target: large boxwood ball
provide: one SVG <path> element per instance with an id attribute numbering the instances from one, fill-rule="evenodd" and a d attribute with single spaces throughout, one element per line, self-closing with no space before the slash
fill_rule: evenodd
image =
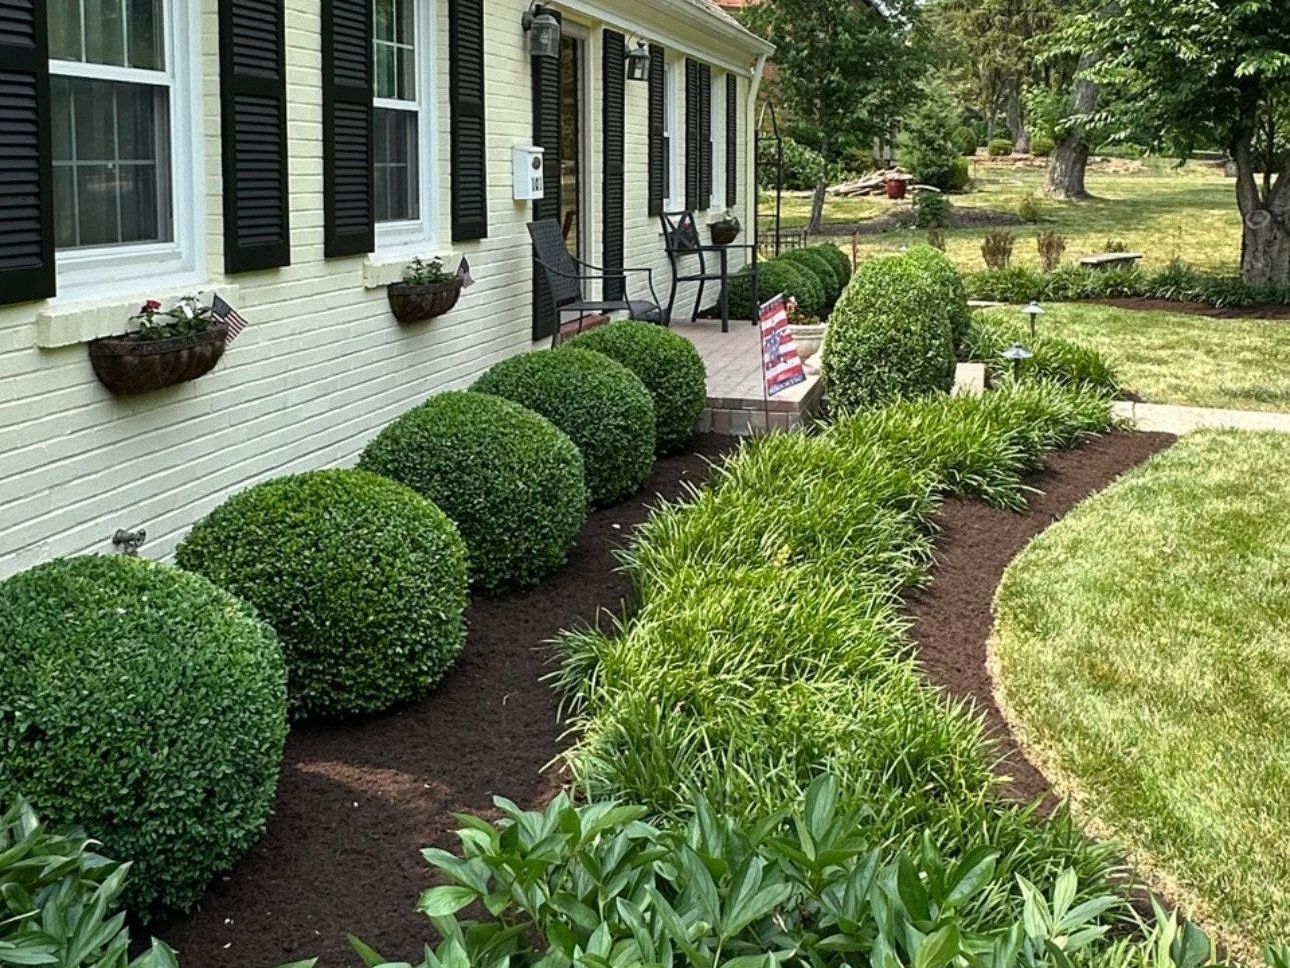
<path id="1" fill-rule="evenodd" d="M 832 313 L 822 352 L 822 363 L 832 405 L 842 411 L 882 405 L 894 399 L 950 391 L 954 380 L 955 360 L 949 313 L 942 288 L 930 282 L 925 270 L 904 255 L 873 259 L 860 266 Z"/>
<path id="2" fill-rule="evenodd" d="M 531 585 L 563 564 L 585 521 L 588 501 L 582 455 L 568 437 L 544 417 L 507 399 L 488 394 L 460 391 L 440 394 L 398 418 L 366 447 L 358 467 L 392 478 L 432 501 L 454 521 L 466 545 L 472 584 L 490 590 Z"/>
<path id="3" fill-rule="evenodd" d="M 954 348 L 956 353 L 962 350 L 967 339 L 971 323 L 971 314 L 968 304 L 965 287 L 960 273 L 945 253 L 929 245 L 919 244 L 909 248 L 905 256 L 914 266 L 923 272 L 928 284 L 937 288 L 948 309 Z"/>
<path id="4" fill-rule="evenodd" d="M 699 352 L 689 341 L 664 327 L 645 322 L 622 320 L 591 330 L 575 338 L 567 345 L 600 352 L 627 367 L 643 382 L 653 401 L 656 431 L 656 449 L 658 453 L 674 452 L 685 445 L 692 437 L 707 398 L 705 368 Z"/>
<path id="5" fill-rule="evenodd" d="M 338 716 L 376 712 L 423 695 L 453 663 L 464 642 L 463 612 L 466 602 L 466 549 L 454 525 L 439 509 L 407 487 L 375 474 L 357 470 L 322 470 L 270 480 L 236 494 L 196 525 L 177 550 L 177 561 L 252 604 L 277 631 L 286 658 L 290 709 L 294 715 Z"/>
<path id="6" fill-rule="evenodd" d="M 820 283 L 824 294 L 823 308 L 831 307 L 840 295 L 845 283 L 841 278 L 833 262 L 814 247 L 792 250 L 783 254 L 779 259 L 791 262 L 814 275 Z"/>
<path id="7" fill-rule="evenodd" d="M 844 287 L 854 273 L 850 257 L 837 246 L 830 243 L 822 243 L 808 247 L 808 251 L 818 253 L 827 259 L 834 268 L 840 281 Z"/>
<path id="8" fill-rule="evenodd" d="M 758 300 L 762 303 L 781 293 L 797 300 L 799 310 L 808 315 L 818 315 L 825 306 L 825 295 L 823 287 L 816 276 L 793 262 L 779 259 L 758 262 Z M 758 313 L 753 303 L 752 282 L 748 269 L 744 268 L 729 279 L 728 304 L 731 317 L 738 319 L 755 319 Z"/>
<path id="9" fill-rule="evenodd" d="M 589 495 L 593 504 L 608 505 L 639 490 L 651 472 L 655 447 L 655 421 L 653 404 L 642 381 L 628 369 L 603 354 L 575 347 L 528 352 L 499 362 L 477 380 L 472 389 L 505 397 L 541 414 L 566 433 L 582 453 Z"/>
<path id="10" fill-rule="evenodd" d="M 211 877 L 230 868 L 261 835 L 273 800 L 286 732 L 286 695 L 283 656 L 273 633 L 247 605 L 198 576 L 173 567 L 129 556 L 89 556 L 51 561 L 0 583 L 0 803 L 21 795 L 52 825 L 76 825 L 101 842 L 104 855 L 133 863 L 124 899 L 142 917 L 194 906 Z"/>

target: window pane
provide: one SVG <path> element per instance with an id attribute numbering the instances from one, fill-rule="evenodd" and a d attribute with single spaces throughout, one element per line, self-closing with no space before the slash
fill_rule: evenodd
<path id="1" fill-rule="evenodd" d="M 395 38 L 399 44 L 413 45 L 415 37 L 415 0 L 393 0 L 395 8 L 395 26 L 397 33 Z"/>
<path id="2" fill-rule="evenodd" d="M 79 61 L 83 59 L 81 40 L 81 14 L 79 0 L 49 0 L 49 40 L 50 58 L 57 59 Z"/>
<path id="3" fill-rule="evenodd" d="M 398 82 L 396 97 L 401 100 L 416 101 L 415 70 L 415 53 L 412 48 L 401 47 L 396 50 Z"/>
<path id="4" fill-rule="evenodd" d="M 128 25 L 129 65 L 136 68 L 162 70 L 165 66 L 163 46 L 163 17 L 160 0 L 126 0 L 129 11 Z"/>
<path id="5" fill-rule="evenodd" d="M 171 240 L 172 213 L 169 168 L 168 91 L 161 87 L 65 77 L 51 78 L 51 113 L 54 120 L 53 159 L 55 173 L 56 241 L 61 248 Z"/>
<path id="6" fill-rule="evenodd" d="M 419 191 L 417 129 L 417 114 L 410 111 L 379 109 L 375 111 L 375 168 L 376 216 L 378 221 L 407 221 L 419 218 Z"/>
<path id="7" fill-rule="evenodd" d="M 376 98 L 395 98 L 394 48 L 387 44 L 377 43 L 374 47 L 374 93 Z"/>
<path id="8" fill-rule="evenodd" d="M 87 62 L 119 66 L 124 66 L 124 29 L 122 0 L 82 0 L 84 12 L 85 38 L 85 58 Z"/>
<path id="9" fill-rule="evenodd" d="M 394 19 L 393 0 L 374 0 L 374 39 L 381 41 L 391 42 L 395 41 L 394 28 Z"/>

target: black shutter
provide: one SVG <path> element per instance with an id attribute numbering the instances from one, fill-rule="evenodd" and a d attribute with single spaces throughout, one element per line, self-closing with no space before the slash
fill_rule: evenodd
<path id="1" fill-rule="evenodd" d="M 283 16 L 283 0 L 220 0 L 219 6 L 225 270 L 229 274 L 290 264 L 290 241 L 287 154 L 287 124 Z"/>
<path id="2" fill-rule="evenodd" d="M 603 113 L 602 117 L 603 155 L 603 267 L 606 272 L 621 272 L 624 255 L 624 117 L 625 39 L 621 33 L 606 29 L 603 34 Z M 605 279 L 603 297 L 607 300 L 623 299 L 625 281 L 621 278 Z"/>
<path id="3" fill-rule="evenodd" d="M 14 303 L 53 296 L 55 291 L 54 235 L 46 6 L 44 0 L 0 0 L 0 303 Z"/>
<path id="4" fill-rule="evenodd" d="M 712 87 L 710 66 L 700 63 L 698 71 L 699 107 L 699 128 L 700 178 L 697 209 L 708 209 L 711 205 L 713 174 L 711 115 L 711 97 Z"/>
<path id="5" fill-rule="evenodd" d="M 449 0 L 449 21 L 451 147 L 450 151 L 453 241 L 462 241 L 486 238 L 488 232 L 487 169 L 485 126 L 484 0 Z"/>
<path id="6" fill-rule="evenodd" d="M 368 253 L 374 249 L 372 62 L 372 0 L 322 0 L 324 207 L 324 256 L 329 257 Z"/>
<path id="7" fill-rule="evenodd" d="M 666 102 L 665 79 L 665 51 L 661 46 L 651 45 L 649 49 L 650 61 L 648 86 L 648 215 L 658 216 L 663 210 L 665 194 L 667 154 L 665 136 L 665 108 Z"/>
<path id="8" fill-rule="evenodd" d="M 701 152 L 700 147 L 700 123 L 699 66 L 697 62 L 687 58 L 685 65 L 685 205 L 688 210 L 694 211 L 699 209 Z"/>
<path id="9" fill-rule="evenodd" d="M 734 74 L 726 73 L 726 149 L 725 168 L 726 194 L 725 205 L 733 209 L 738 203 L 738 113 L 737 78 Z"/>
<path id="10" fill-rule="evenodd" d="M 532 217 L 534 221 L 550 218 L 559 221 L 561 213 L 561 182 L 560 145 L 561 114 L 560 95 L 560 62 L 558 58 L 534 57 L 531 61 L 533 116 L 533 145 L 544 148 L 544 168 L 543 173 L 544 197 L 532 202 Z M 555 309 L 541 269 L 534 258 L 533 268 L 534 292 L 532 336 L 534 340 L 550 337 L 558 327 L 558 313 Z M 547 8 L 545 12 L 559 18 L 559 14 Z"/>

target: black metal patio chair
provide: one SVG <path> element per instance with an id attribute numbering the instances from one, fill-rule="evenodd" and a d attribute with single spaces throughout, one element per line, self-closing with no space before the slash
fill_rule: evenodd
<path id="1" fill-rule="evenodd" d="M 620 270 L 609 270 L 579 259 L 568 252 L 559 222 L 553 218 L 527 223 L 536 261 L 542 269 L 556 313 L 556 327 L 552 342 L 553 347 L 559 342 L 563 329 L 562 314 L 577 312 L 580 316 L 578 330 L 581 331 L 581 317 L 591 313 L 599 314 L 625 310 L 634 319 L 662 324 L 663 315 L 654 286 L 651 268 L 624 268 Z M 627 275 L 644 272 L 653 301 L 629 299 Z M 585 297 L 583 283 L 598 280 L 602 283 L 602 298 L 598 300 Z M 622 298 L 603 298 L 616 290 Z"/>
<path id="2" fill-rule="evenodd" d="M 729 284 L 729 256 L 732 251 L 743 251 L 751 254 L 748 262 L 749 272 L 756 274 L 755 259 L 751 258 L 755 246 L 750 244 L 703 244 L 700 238 L 694 212 L 687 211 L 663 212 L 660 216 L 665 246 L 671 267 L 672 282 L 664 317 L 670 326 L 678 285 L 682 282 L 699 282 L 691 321 L 695 320 L 700 313 L 706 282 L 720 282 L 719 304 L 722 332 L 728 332 L 729 320 L 728 290 Z M 697 259 L 697 269 L 682 262 L 692 257 Z M 708 262 L 714 257 L 717 265 L 710 267 Z"/>

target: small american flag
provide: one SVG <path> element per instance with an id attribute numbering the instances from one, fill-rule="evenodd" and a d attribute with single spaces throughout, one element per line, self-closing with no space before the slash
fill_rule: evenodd
<path id="1" fill-rule="evenodd" d="M 463 289 L 473 285 L 474 281 L 470 271 L 470 267 L 466 257 L 463 256 L 456 271 L 456 276 L 461 280 L 461 284 Z"/>
<path id="2" fill-rule="evenodd" d="M 225 323 L 228 328 L 226 339 L 226 344 L 232 343 L 247 325 L 246 320 L 229 304 L 219 296 L 215 295 L 212 300 L 211 309 L 211 315 L 219 322 Z"/>

